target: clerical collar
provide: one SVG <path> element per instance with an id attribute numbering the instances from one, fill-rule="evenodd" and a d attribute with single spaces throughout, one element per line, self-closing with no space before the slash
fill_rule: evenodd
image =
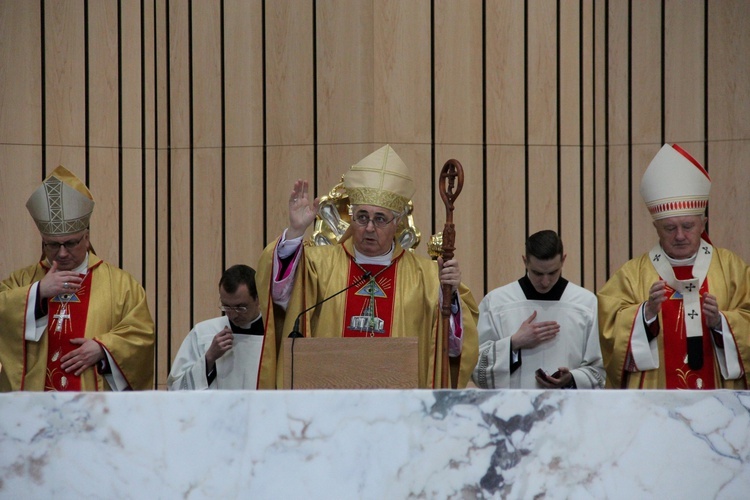
<path id="1" fill-rule="evenodd" d="M 370 257 L 372 256 L 366 256 L 359 252 L 356 248 L 354 248 L 355 260 L 356 263 L 362 265 L 366 264 L 379 265 L 386 265 L 390 264 L 392 259 L 395 248 L 395 244 L 392 244 L 391 249 L 387 253 L 380 256 Z"/>
<path id="2" fill-rule="evenodd" d="M 241 334 L 258 335 L 264 335 L 264 331 L 262 319 L 262 315 L 259 314 L 256 318 L 247 324 L 242 326 L 237 325 L 227 318 L 230 324 L 233 333 Z"/>
<path id="3" fill-rule="evenodd" d="M 690 266 L 694 265 L 696 259 L 697 253 L 690 257 L 685 259 L 677 259 L 671 258 L 665 251 L 664 254 L 672 267 Z"/>
<path id="4" fill-rule="evenodd" d="M 524 275 L 518 282 L 522 289 L 527 300 L 559 301 L 563 294 L 568 282 L 565 278 L 560 277 L 553 287 L 551 288 L 549 292 L 541 293 L 536 290 L 527 275 Z"/>

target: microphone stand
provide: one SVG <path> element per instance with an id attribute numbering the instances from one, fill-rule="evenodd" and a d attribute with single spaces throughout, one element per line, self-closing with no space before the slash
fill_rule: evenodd
<path id="1" fill-rule="evenodd" d="M 297 338 L 301 338 L 305 336 L 299 330 L 301 317 L 308 312 L 353 287 L 362 284 L 371 278 L 372 274 L 367 270 L 362 276 L 346 287 L 305 309 L 296 317 L 292 330 L 288 336 L 292 341 L 290 348 L 290 368 L 291 372 L 290 383 L 290 391 L 294 388 L 293 382 L 294 378 L 294 344 Z"/>

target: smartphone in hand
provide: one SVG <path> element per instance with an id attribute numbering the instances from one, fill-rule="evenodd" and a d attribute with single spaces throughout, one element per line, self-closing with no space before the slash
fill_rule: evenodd
<path id="1" fill-rule="evenodd" d="M 548 375 L 544 369 L 540 368 L 536 370 L 535 375 L 549 383 L 555 383 L 555 380 L 554 380 Z M 559 372 L 556 372 L 556 375 L 559 376 Z"/>

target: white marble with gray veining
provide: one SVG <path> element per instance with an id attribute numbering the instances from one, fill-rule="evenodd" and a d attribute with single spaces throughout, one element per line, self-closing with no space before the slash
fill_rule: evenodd
<path id="1" fill-rule="evenodd" d="M 387 499 L 426 498 L 597 499 L 610 498 L 741 499 L 750 494 L 750 392 L 634 391 L 386 391 L 154 392 L 120 394 L 18 393 L 0 395 L 0 498 L 182 498 Z"/>

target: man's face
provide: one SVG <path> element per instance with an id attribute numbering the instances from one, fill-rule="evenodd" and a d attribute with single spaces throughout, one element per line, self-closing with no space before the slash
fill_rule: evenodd
<path id="1" fill-rule="evenodd" d="M 675 259 L 686 259 L 691 257 L 696 254 L 699 248 L 701 236 L 705 228 L 706 218 L 701 215 L 691 215 L 689 216 L 683 216 L 673 217 L 657 220 L 653 223 L 657 231 L 660 243 L 667 255 Z"/>
<path id="2" fill-rule="evenodd" d="M 234 293 L 230 293 L 225 290 L 223 286 L 219 287 L 221 305 L 228 308 L 225 312 L 226 315 L 235 325 L 242 326 L 246 325 L 258 317 L 260 312 L 259 307 L 259 300 L 251 297 L 247 285 L 241 283 Z M 233 308 L 246 308 L 241 313 Z"/>
<path id="3" fill-rule="evenodd" d="M 558 255 L 548 260 L 541 260 L 531 255 L 527 257 L 523 256 L 523 260 L 526 268 L 528 277 L 537 292 L 542 293 L 548 293 L 560 278 L 563 264 L 565 259 L 565 255 Z"/>
<path id="4" fill-rule="evenodd" d="M 55 260 L 58 266 L 58 270 L 72 270 L 78 267 L 85 259 L 89 246 L 88 229 L 80 232 L 68 235 L 58 236 L 42 235 L 43 250 L 46 257 L 50 264 Z"/>
<path id="5" fill-rule="evenodd" d="M 353 207 L 352 217 L 353 239 L 355 248 L 365 256 L 374 257 L 382 255 L 390 251 L 396 231 L 399 218 L 394 216 L 392 211 L 381 207 L 369 205 L 358 205 Z M 364 226 L 356 221 L 366 220 Z"/>

